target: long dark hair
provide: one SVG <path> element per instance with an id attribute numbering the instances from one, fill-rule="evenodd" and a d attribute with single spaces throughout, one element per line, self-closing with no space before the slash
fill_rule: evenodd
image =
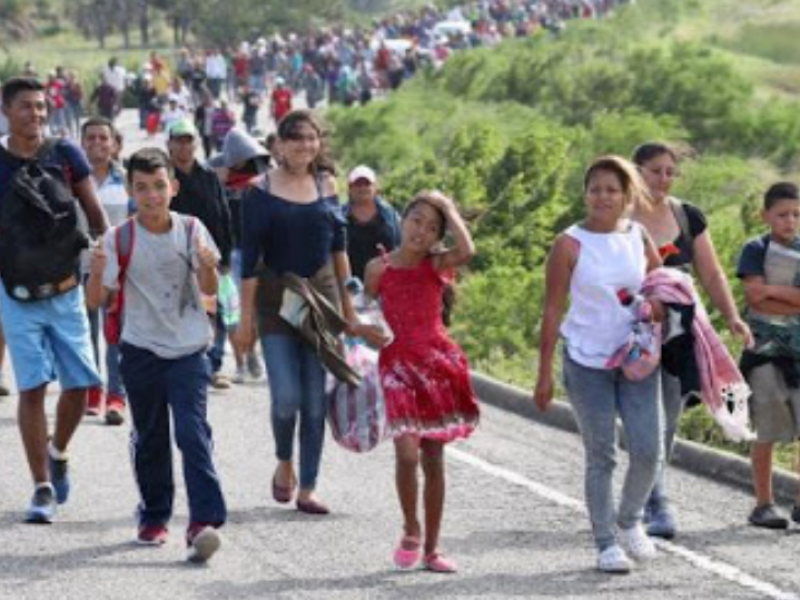
<path id="1" fill-rule="evenodd" d="M 298 134 L 299 127 L 303 124 L 308 124 L 315 130 L 320 140 L 319 152 L 309 167 L 309 172 L 315 175 L 320 172 L 326 172 L 336 176 L 336 167 L 330 155 L 328 132 L 321 121 L 311 110 L 299 109 L 290 112 L 277 124 L 277 138 L 283 141 L 294 139 Z"/>
<path id="2" fill-rule="evenodd" d="M 665 154 L 669 155 L 675 163 L 679 162 L 680 157 L 674 148 L 662 142 L 647 142 L 640 145 L 634 149 L 632 157 L 633 163 L 640 167 L 646 163 Z"/>

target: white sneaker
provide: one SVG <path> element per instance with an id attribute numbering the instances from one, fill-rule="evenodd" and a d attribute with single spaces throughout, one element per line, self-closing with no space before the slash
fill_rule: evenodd
<path id="1" fill-rule="evenodd" d="M 635 526 L 629 529 L 620 529 L 620 536 L 631 557 L 637 561 L 645 561 L 650 560 L 656 557 L 657 553 L 656 547 L 652 540 L 646 533 L 641 523 L 637 523 Z"/>
<path id="2" fill-rule="evenodd" d="M 244 384 L 246 380 L 246 375 L 244 366 L 240 366 L 242 367 L 237 367 L 235 374 L 232 379 L 232 383 L 237 384 Z"/>
<path id="3" fill-rule="evenodd" d="M 624 574 L 630 572 L 632 568 L 632 563 L 623 549 L 619 545 L 615 544 L 598 553 L 597 567 L 601 572 Z"/>
<path id="4" fill-rule="evenodd" d="M 210 526 L 206 526 L 194 535 L 188 543 L 187 559 L 189 562 L 200 563 L 206 562 L 214 555 L 221 545 L 221 537 L 216 529 Z"/>

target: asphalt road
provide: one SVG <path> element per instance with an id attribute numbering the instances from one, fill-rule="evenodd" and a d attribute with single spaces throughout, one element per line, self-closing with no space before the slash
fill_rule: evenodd
<path id="1" fill-rule="evenodd" d="M 274 503 L 269 494 L 274 463 L 266 387 L 251 384 L 211 394 L 210 419 L 215 431 L 218 465 L 231 513 L 222 548 L 207 567 L 186 564 L 182 534 L 186 524 L 186 506 L 180 484 L 170 542 L 162 548 L 136 546 L 134 514 L 137 497 L 128 456 L 128 427 L 109 428 L 95 418 L 85 418 L 72 447 L 74 492 L 52 526 L 32 526 L 20 522 L 31 489 L 14 418 L 15 399 L 0 402 L 0 445 L 4 450 L 0 470 L 0 599 L 126 599 L 397 598 L 461 598 L 712 599 L 800 598 L 800 573 L 796 570 L 800 528 L 779 533 L 757 530 L 744 524 L 751 500 L 745 493 L 678 471 L 671 479 L 682 531 L 673 544 L 662 544 L 659 559 L 626 576 L 607 576 L 594 571 L 594 553 L 582 501 L 583 458 L 579 438 L 485 405 L 481 427 L 471 439 L 448 448 L 448 495 L 442 546 L 461 566 L 457 575 L 394 571 L 391 562 L 392 550 L 400 534 L 401 519 L 393 488 L 393 450 L 388 442 L 366 455 L 350 454 L 328 439 L 318 493 L 334 510 L 329 517 L 312 517 Z"/>

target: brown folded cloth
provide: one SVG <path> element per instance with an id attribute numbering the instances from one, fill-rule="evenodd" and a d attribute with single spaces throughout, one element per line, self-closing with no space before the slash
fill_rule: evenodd
<path id="1" fill-rule="evenodd" d="M 262 335 L 277 333 L 298 335 L 303 341 L 312 347 L 325 368 L 338 379 L 352 386 L 358 386 L 361 382 L 361 375 L 346 362 L 339 336 L 345 331 L 347 324 L 342 317 L 338 308 L 339 301 L 337 285 L 332 263 L 328 263 L 310 278 L 304 278 L 292 273 L 286 273 L 279 276 L 272 271 L 266 270 L 262 273 L 259 284 L 259 322 Z M 302 297 L 308 307 L 304 320 L 295 328 L 279 316 L 283 295 L 286 288 Z"/>

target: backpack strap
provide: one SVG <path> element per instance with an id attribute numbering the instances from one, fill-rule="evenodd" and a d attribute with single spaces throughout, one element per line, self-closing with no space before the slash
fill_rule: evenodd
<path id="1" fill-rule="evenodd" d="M 684 205 L 681 201 L 669 196 L 668 200 L 671 209 L 681 232 L 682 236 L 690 242 L 690 246 L 693 241 L 694 237 L 691 232 L 688 217 Z"/>
<path id="2" fill-rule="evenodd" d="M 191 217 L 181 217 L 184 225 L 187 242 L 187 257 L 191 257 L 192 245 L 192 241 L 194 233 L 196 227 L 196 223 L 197 217 L 189 216 Z"/>
<path id="3" fill-rule="evenodd" d="M 33 159 L 37 161 L 41 161 L 45 158 L 55 149 L 59 142 L 61 138 L 53 137 L 47 137 L 42 144 L 37 150 L 33 158 Z"/>
<path id="4" fill-rule="evenodd" d="M 115 244 L 119 269 L 118 276 L 118 280 L 121 292 L 124 285 L 126 272 L 131 258 L 135 237 L 135 222 L 134 218 L 129 218 L 115 230 Z"/>

